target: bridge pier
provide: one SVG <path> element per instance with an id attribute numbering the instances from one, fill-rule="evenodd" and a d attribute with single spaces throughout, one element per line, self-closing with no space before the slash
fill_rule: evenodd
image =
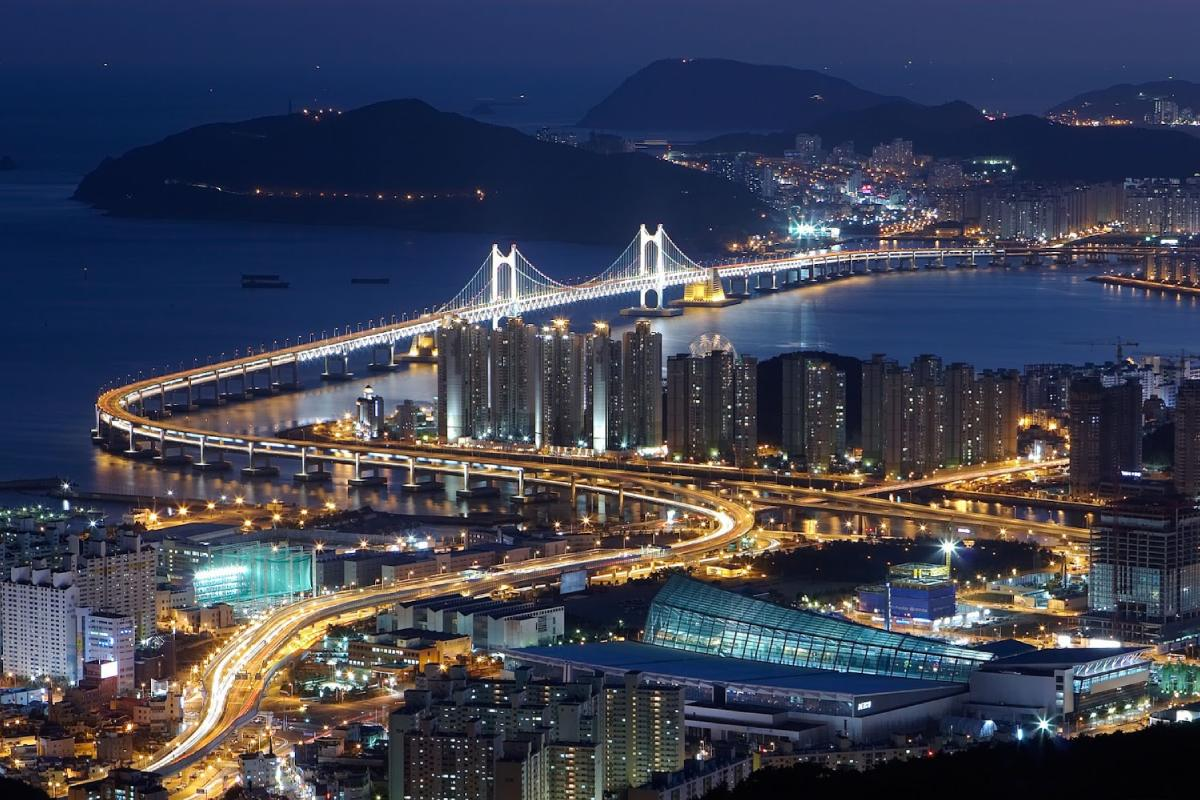
<path id="1" fill-rule="evenodd" d="M 186 451 L 184 443 L 168 442 L 165 437 L 165 431 L 160 430 L 158 455 L 154 457 L 153 461 L 158 466 L 187 466 L 193 461 Z"/>
<path id="2" fill-rule="evenodd" d="M 373 344 L 370 349 L 370 361 L 368 365 L 368 370 L 374 372 L 385 372 L 393 370 L 396 366 L 396 361 L 395 342 L 388 344 Z"/>
<path id="3" fill-rule="evenodd" d="M 415 459 L 410 458 L 408 468 L 408 481 L 400 487 L 404 493 L 413 493 L 436 492 L 444 490 L 444 485 L 438 481 L 435 474 L 431 473 L 425 473 L 426 477 L 419 479 L 417 475 Z"/>
<path id="4" fill-rule="evenodd" d="M 224 451 L 221 447 L 212 448 L 215 452 L 215 458 L 211 461 L 207 460 L 208 450 L 206 437 L 201 437 L 199 444 L 199 460 L 193 462 L 192 466 L 195 471 L 204 473 L 213 472 L 224 472 L 232 469 L 232 464 L 224 458 Z"/>
<path id="5" fill-rule="evenodd" d="M 309 448 L 305 447 L 301 451 L 301 462 L 300 471 L 293 475 L 294 481 L 302 483 L 315 483 L 328 482 L 332 480 L 332 473 L 325 469 L 326 461 L 321 458 L 313 458 L 311 470 L 308 454 Z"/>
<path id="6" fill-rule="evenodd" d="M 269 368 L 272 375 L 271 388 L 274 393 L 299 390 L 300 386 L 298 367 L 298 360 L 294 359 L 289 362 L 283 362 L 278 364 L 272 363 Z M 284 370 L 290 370 L 290 380 L 284 380 Z"/>
<path id="7" fill-rule="evenodd" d="M 243 478 L 260 478 L 273 477 L 279 474 L 279 468 L 270 463 L 270 453 L 257 453 L 253 441 L 248 446 L 248 466 L 243 468 L 240 473 Z"/>
<path id="8" fill-rule="evenodd" d="M 321 375 L 321 379 L 327 381 L 346 381 L 353 378 L 353 373 L 349 372 L 348 353 L 343 353 L 332 355 L 326 355 L 324 358 L 324 369 Z"/>
<path id="9" fill-rule="evenodd" d="M 756 291 L 760 293 L 772 293 L 778 291 L 777 280 L 777 273 L 774 271 L 766 273 L 759 273 L 757 282 Z M 769 282 L 765 283 L 763 282 L 769 277 Z"/>
<path id="10" fill-rule="evenodd" d="M 257 369 L 247 371 L 244 369 L 244 380 L 248 381 L 246 388 L 246 395 L 249 397 L 260 396 L 269 396 L 274 393 L 274 389 L 272 385 L 272 368 L 269 363 L 265 368 L 261 367 Z M 265 371 L 266 375 L 266 386 L 259 386 L 258 376 Z"/>
<path id="11" fill-rule="evenodd" d="M 200 407 L 220 406 L 225 402 L 221 395 L 219 384 L 219 380 L 215 379 L 209 383 L 202 384 L 196 389 L 195 404 Z M 211 389 L 211 396 L 206 396 L 206 389 Z"/>
<path id="12" fill-rule="evenodd" d="M 462 468 L 463 488 L 456 492 L 456 499 L 464 500 L 488 497 L 494 497 L 500 494 L 499 489 L 493 485 L 491 479 L 483 478 L 481 483 L 472 486 L 469 464 L 464 461 Z"/>
<path id="13" fill-rule="evenodd" d="M 248 399 L 246 372 L 244 365 L 239 373 L 229 374 L 223 379 L 225 383 L 225 388 L 223 392 L 220 392 L 220 396 L 225 402 L 245 400 Z M 235 379 L 238 383 L 238 391 L 233 391 L 230 385 Z"/>
<path id="14" fill-rule="evenodd" d="M 750 281 L 748 276 L 731 276 L 729 279 L 729 289 L 726 294 L 730 297 L 745 299 L 751 297 L 750 286 Z M 739 280 L 741 285 L 741 289 L 737 289 Z"/>
<path id="15" fill-rule="evenodd" d="M 382 472 L 383 468 L 377 465 L 362 465 L 361 460 L 361 453 L 355 452 L 354 457 L 354 473 L 347 483 L 353 487 L 380 487 L 388 485 L 386 477 Z"/>

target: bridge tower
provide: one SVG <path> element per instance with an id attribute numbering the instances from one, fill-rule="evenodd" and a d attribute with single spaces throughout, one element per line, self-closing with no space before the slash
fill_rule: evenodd
<path id="1" fill-rule="evenodd" d="M 637 276 L 652 278 L 653 286 L 644 287 L 640 293 L 640 306 L 646 309 L 646 293 L 652 287 L 656 293 L 656 308 L 660 309 L 664 308 L 663 295 L 666 283 L 666 274 L 665 231 L 661 222 L 652 235 L 644 223 L 640 227 L 637 239 Z"/>
<path id="2" fill-rule="evenodd" d="M 517 316 L 520 312 L 519 303 L 516 253 L 516 245 L 511 245 L 508 254 L 502 254 L 497 244 L 493 244 L 489 259 L 490 265 L 489 302 L 495 309 L 497 303 L 508 301 L 504 314 L 494 313 L 492 319 L 493 329 L 498 330 L 501 316 Z M 499 279 L 502 270 L 507 270 L 508 280 L 507 290 L 502 290 Z"/>

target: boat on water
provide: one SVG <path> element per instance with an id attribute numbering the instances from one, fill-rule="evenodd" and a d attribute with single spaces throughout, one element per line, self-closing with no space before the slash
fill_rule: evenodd
<path id="1" fill-rule="evenodd" d="M 281 279 L 280 275 L 276 274 L 243 274 L 241 278 L 241 286 L 245 289 L 256 289 L 263 288 L 284 289 L 289 288 L 290 283 Z"/>

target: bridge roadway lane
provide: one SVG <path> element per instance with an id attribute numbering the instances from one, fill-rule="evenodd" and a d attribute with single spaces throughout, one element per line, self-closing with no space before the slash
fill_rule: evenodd
<path id="1" fill-rule="evenodd" d="M 391 585 L 357 589 L 306 599 L 279 609 L 241 629 L 219 652 L 204 674 L 204 703 L 197 726 L 181 735 L 153 757 L 147 769 L 169 775 L 187 767 L 210 752 L 230 732 L 253 717 L 271 674 L 313 641 L 320 631 L 305 630 L 326 621 L 368 614 L 375 607 L 401 600 L 470 589 L 474 593 L 483 593 L 504 584 L 524 584 L 553 578 L 565 571 L 586 568 L 598 569 L 615 564 L 659 560 L 669 563 L 685 563 L 728 544 L 751 530 L 755 519 L 749 509 L 698 490 L 662 485 L 645 487 L 666 492 L 669 497 L 638 493 L 637 498 L 708 516 L 716 523 L 711 531 L 687 541 L 645 551 L 591 550 L 509 565 L 485 580 L 467 581 L 457 574 L 400 582 Z"/>
<path id="2" fill-rule="evenodd" d="M 859 514 L 929 520 L 964 526 L 983 527 L 1025 532 L 1076 542 L 1087 542 L 1090 534 L 1089 529 L 999 516 L 982 513 L 897 501 L 863 495 L 854 491 L 844 492 L 788 487 L 768 487 L 761 484 L 742 482 L 727 482 L 732 486 L 752 492 L 760 504 L 802 509 L 824 509 Z"/>

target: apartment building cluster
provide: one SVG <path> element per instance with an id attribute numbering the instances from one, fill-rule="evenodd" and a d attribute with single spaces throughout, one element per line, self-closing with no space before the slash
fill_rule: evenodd
<path id="1" fill-rule="evenodd" d="M 598 451 L 660 447 L 662 440 L 662 335 L 652 331 L 648 321 L 641 320 L 618 340 L 611 335 L 607 325 L 599 322 L 589 334 L 573 333 L 564 319 L 539 328 L 514 316 L 497 330 L 449 316 L 437 332 L 439 437 L 446 441 L 473 439 L 532 444 L 536 447 L 552 446 L 589 448 Z"/>
<path id="2" fill-rule="evenodd" d="M 67 551 L 11 566 L 0 581 L 0 654 L 5 672 L 27 678 L 49 678 L 75 684 L 85 677 L 85 663 L 95 662 L 118 677 L 120 692 L 134 691 L 135 645 L 156 631 L 156 553 L 135 533 L 97 534 L 93 536 L 76 534 L 66 537 Z"/>
<path id="3" fill-rule="evenodd" d="M 589 674 L 563 680 L 534 680 L 528 668 L 516 668 L 511 679 L 469 678 L 464 667 L 452 667 L 446 672 L 432 667 L 405 696 L 405 704 L 389 717 L 388 770 L 390 800 L 502 800 L 598 800 L 650 782 L 656 774 L 677 772 L 684 768 L 684 688 L 644 681 L 634 672 L 619 681 Z"/>
<path id="4" fill-rule="evenodd" d="M 1021 414 L 1019 374 L 1012 370 L 987 370 L 977 373 L 973 365 L 961 363 L 944 365 L 940 357 L 921 354 L 907 367 L 878 353 L 862 365 L 862 425 L 863 461 L 870 466 L 879 465 L 887 475 L 923 475 L 941 467 L 1011 459 L 1017 455 L 1017 432 Z"/>

